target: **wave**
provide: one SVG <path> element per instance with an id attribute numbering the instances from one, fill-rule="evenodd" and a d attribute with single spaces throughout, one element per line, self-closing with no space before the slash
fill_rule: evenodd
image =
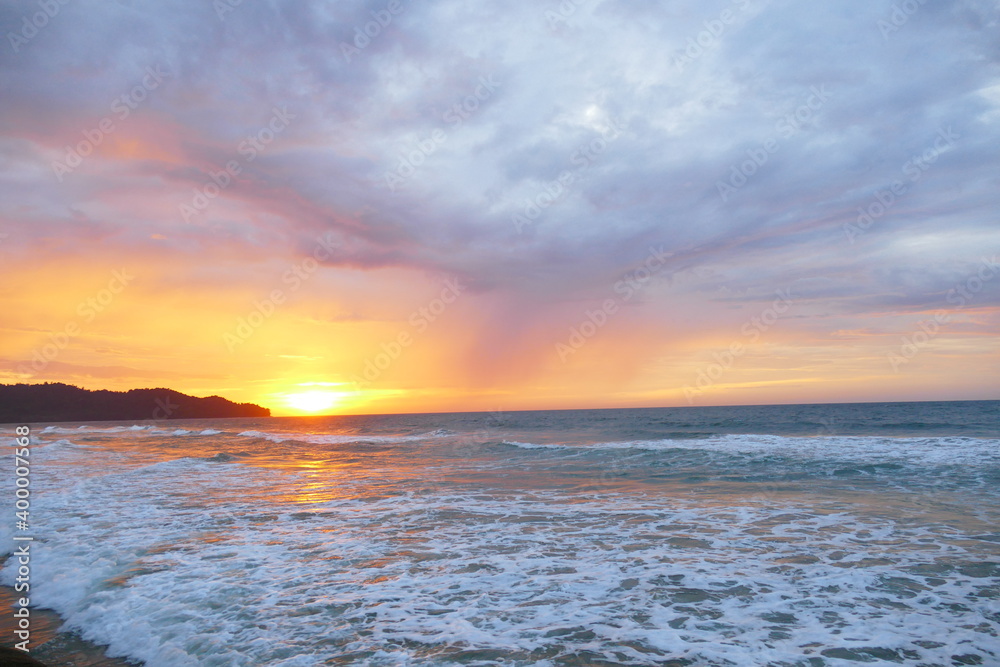
<path id="1" fill-rule="evenodd" d="M 65 434 L 78 435 L 136 434 L 167 435 L 179 436 L 188 435 L 219 435 L 222 431 L 211 429 L 204 429 L 200 431 L 196 431 L 180 428 L 169 430 L 156 425 L 143 425 L 117 426 L 102 428 L 97 428 L 86 425 L 76 427 L 48 426 L 37 432 L 40 435 Z"/>
<path id="2" fill-rule="evenodd" d="M 806 644 L 836 656 L 876 651 L 903 663 L 902 646 L 915 661 L 944 664 L 956 652 L 924 638 L 945 635 L 969 654 L 996 651 L 996 640 L 977 628 L 987 626 L 998 566 L 983 559 L 996 544 L 970 545 L 969 534 L 936 524 L 889 523 L 877 514 L 767 503 L 749 505 L 701 505 L 677 498 L 571 497 L 543 490 L 524 495 L 471 494 L 344 498 L 311 509 L 287 502 L 262 506 L 247 501 L 243 491 L 258 481 L 256 471 L 204 510 L 190 496 L 192 482 L 205 485 L 223 472 L 215 465 L 187 460 L 144 468 L 174 475 L 160 484 L 174 504 L 164 507 L 163 493 L 136 474 L 79 487 L 71 494 L 47 496 L 44 507 L 52 522 L 51 537 L 32 563 L 41 574 L 31 592 L 90 637 L 149 665 L 251 664 L 290 665 L 322 664 L 380 650 L 394 651 L 392 664 L 424 663 L 429 654 L 446 662 L 451 648 L 513 657 L 510 646 L 570 660 L 593 647 L 603 652 L 638 646 L 626 664 L 655 665 L 683 655 L 697 664 L 794 664 Z M 204 642 L 205 626 L 240 641 Z M 94 520 L 85 508 L 103 508 L 118 521 Z M 12 561 L 1 573 L 6 583 L 15 581 Z M 333 626 L 338 630 L 334 641 L 315 641 Z M 388 660 L 353 659 L 351 664 L 389 664 Z M 942 562 L 941 547 L 949 549 L 950 561 Z"/>
<path id="3" fill-rule="evenodd" d="M 48 426 L 38 432 L 41 434 L 50 434 L 54 433 L 59 434 L 100 433 L 124 433 L 153 430 L 157 428 L 152 425 L 117 426 L 104 428 L 97 428 L 86 425 L 82 425 L 74 428 L 55 426 Z"/>
<path id="4" fill-rule="evenodd" d="M 584 443 L 552 443 L 546 444 L 507 440 L 501 444 L 527 449 L 598 450 L 636 450 L 652 452 L 664 452 L 681 450 L 734 455 L 758 455 L 811 460 L 859 460 L 869 463 L 882 463 L 892 461 L 938 465 L 963 465 L 1000 464 L 1000 440 L 968 437 L 895 438 L 863 436 L 781 436 L 749 435 L 720 435 L 703 438 L 675 438 Z"/>
<path id="5" fill-rule="evenodd" d="M 220 452 L 213 456 L 204 458 L 203 460 L 213 462 L 231 462 L 237 460 L 242 457 L 236 454 L 232 454 L 225 452 Z"/>
<path id="6" fill-rule="evenodd" d="M 428 433 L 421 435 L 412 437 L 419 438 L 430 438 L 447 437 L 456 435 L 456 432 L 444 428 L 440 428 Z"/>
<path id="7" fill-rule="evenodd" d="M 42 451 L 46 453 L 52 453 L 60 451 L 75 451 L 90 450 L 94 448 L 92 447 L 74 442 L 68 439 L 59 439 L 54 441 L 42 441 L 36 444 L 32 444 L 32 451 Z"/>
<path id="8" fill-rule="evenodd" d="M 560 449 L 564 450 L 574 448 L 569 445 L 545 444 L 541 444 L 524 442 L 507 440 L 503 440 L 500 444 L 504 445 L 511 446 L 523 449 Z"/>
<path id="9" fill-rule="evenodd" d="M 415 435 L 380 435 L 358 434 L 326 434 L 282 432 L 272 432 L 252 430 L 240 432 L 238 436 L 265 439 L 275 443 L 294 442 L 302 442 L 311 444 L 334 445 L 357 443 L 391 444 L 449 437 L 457 434 L 446 429 L 439 429 L 428 433 Z"/>

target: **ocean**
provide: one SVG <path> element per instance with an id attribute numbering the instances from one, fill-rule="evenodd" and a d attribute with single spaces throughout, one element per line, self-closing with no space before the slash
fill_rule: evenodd
<path id="1" fill-rule="evenodd" d="M 27 532 L 15 530 L 13 454 L 0 471 L 0 498 L 10 520 L 0 520 L 0 546 L 10 555 L 15 535 L 31 535 L 31 604 L 57 611 L 69 629 L 121 656 L 155 667 L 365 665 L 753 665 L 809 667 L 864 664 L 1000 665 L 1000 402 L 970 402 L 556 411 L 35 425 L 31 427 L 31 525 Z M 11 557 L 0 581 L 13 586 L 18 568 Z M 1 428 L 13 445 L 13 425 Z"/>

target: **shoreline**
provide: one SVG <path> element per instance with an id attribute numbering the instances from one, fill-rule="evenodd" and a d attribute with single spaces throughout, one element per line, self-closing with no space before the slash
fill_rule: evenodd
<path id="1" fill-rule="evenodd" d="M 128 661 L 107 655 L 107 647 L 85 640 L 75 631 L 62 629 L 65 620 L 53 610 L 31 607 L 31 627 L 30 652 L 26 654 L 50 667 L 143 667 L 144 663 Z M 13 611 L 15 600 L 22 595 L 9 586 L 0 586 L 0 606 L 3 610 L 0 620 L 0 645 L 13 649 L 17 639 L 14 634 L 16 627 Z"/>

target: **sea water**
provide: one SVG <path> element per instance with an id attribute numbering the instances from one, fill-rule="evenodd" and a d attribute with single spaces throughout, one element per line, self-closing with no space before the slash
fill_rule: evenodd
<path id="1" fill-rule="evenodd" d="M 55 610 L 83 637 L 109 646 L 109 653 L 157 666 L 464 665 L 845 665 L 869 662 L 923 665 L 1000 665 L 1000 402 L 612 410 L 37 425 L 31 433 L 32 603 Z M 2 549 L 12 552 L 14 464 L 0 466 Z M 0 582 L 14 584 L 16 564 L 9 558 Z"/>

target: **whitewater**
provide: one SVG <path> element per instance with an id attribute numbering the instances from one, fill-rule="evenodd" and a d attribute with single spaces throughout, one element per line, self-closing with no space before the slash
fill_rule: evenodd
<path id="1" fill-rule="evenodd" d="M 1000 402 L 579 411 L 32 425 L 32 604 L 57 611 L 70 630 L 120 656 L 152 666 L 471 665 L 740 665 L 817 666 L 872 662 L 934 665 L 1000 663 Z M 13 493 L 4 493 L 0 545 L 13 552 Z M 13 463 L 0 469 L 0 488 L 14 489 Z M 8 558 L 0 583 L 13 586 L 17 565 Z M 13 445 L 14 426 L 0 427 Z"/>

